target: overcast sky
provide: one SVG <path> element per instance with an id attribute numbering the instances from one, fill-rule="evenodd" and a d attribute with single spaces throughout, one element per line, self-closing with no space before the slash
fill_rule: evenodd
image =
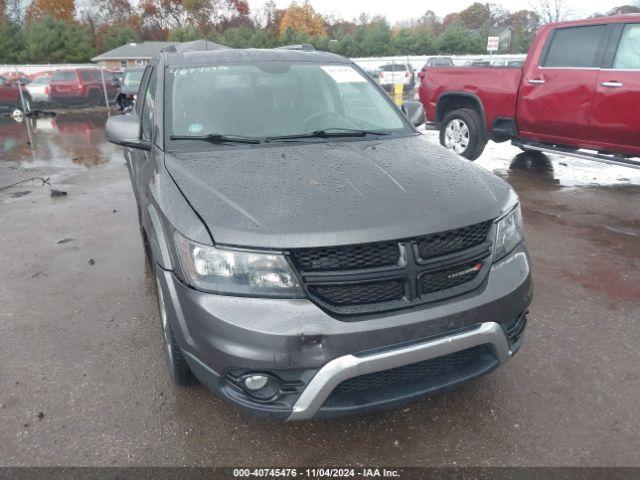
<path id="1" fill-rule="evenodd" d="M 310 0 L 313 7 L 322 14 L 333 14 L 339 18 L 350 20 L 356 17 L 362 12 L 366 12 L 372 15 L 380 14 L 385 16 L 393 25 L 396 21 L 420 17 L 426 10 L 433 10 L 438 16 L 443 17 L 449 13 L 462 10 L 474 2 L 471 0 L 429 0 L 425 1 L 411 0 Z M 595 12 L 600 12 L 604 13 L 619 5 L 632 4 L 634 0 L 565 0 L 567 7 L 575 18 L 585 17 Z M 522 9 L 532 9 L 532 6 L 537 4 L 538 0 L 504 0 L 500 1 L 490 0 L 478 0 L 482 3 L 489 2 L 498 3 L 510 11 L 516 11 Z M 249 0 L 250 7 L 255 11 L 263 5 L 264 0 Z M 274 0 L 278 8 L 284 8 L 290 4 L 291 0 Z"/>

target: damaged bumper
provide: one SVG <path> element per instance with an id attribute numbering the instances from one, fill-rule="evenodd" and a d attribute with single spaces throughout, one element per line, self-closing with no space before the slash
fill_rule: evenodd
<path id="1" fill-rule="evenodd" d="M 532 292 L 528 254 L 522 246 L 493 266 L 483 285 L 473 292 L 423 308 L 393 312 L 352 321 L 336 319 L 305 298 L 292 300 L 223 296 L 199 292 L 183 284 L 169 271 L 164 272 L 161 287 L 173 310 L 174 332 L 191 368 L 200 381 L 232 402 L 254 414 L 276 418 L 294 420 L 343 415 L 394 407 L 463 382 L 492 370 L 512 356 L 520 345 Z M 245 378 L 258 374 L 268 377 L 267 386 L 258 393 L 244 387 Z"/>

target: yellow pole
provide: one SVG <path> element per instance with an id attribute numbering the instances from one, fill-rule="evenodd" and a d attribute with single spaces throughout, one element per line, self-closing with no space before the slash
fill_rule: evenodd
<path id="1" fill-rule="evenodd" d="M 403 89 L 404 85 L 401 83 L 395 83 L 394 86 L 394 101 L 397 105 L 401 105 L 403 102 Z"/>

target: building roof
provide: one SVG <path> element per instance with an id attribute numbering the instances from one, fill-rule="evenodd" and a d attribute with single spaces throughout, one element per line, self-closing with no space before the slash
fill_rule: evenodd
<path id="1" fill-rule="evenodd" d="M 92 58 L 92 62 L 96 62 L 108 60 L 125 60 L 129 59 L 136 60 L 147 60 L 152 58 L 158 56 L 162 49 L 172 45 L 177 45 L 179 42 L 166 42 L 146 41 L 144 42 L 126 44 Z"/>

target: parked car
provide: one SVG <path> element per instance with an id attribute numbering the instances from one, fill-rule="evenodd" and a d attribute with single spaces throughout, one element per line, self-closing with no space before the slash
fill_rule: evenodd
<path id="1" fill-rule="evenodd" d="M 48 76 L 41 76 L 35 78 L 31 83 L 27 85 L 26 89 L 29 93 L 33 102 L 36 103 L 46 103 L 50 101 L 50 89 L 49 84 L 52 78 Z"/>
<path id="2" fill-rule="evenodd" d="M 114 101 L 117 91 L 119 87 L 119 83 L 113 75 L 106 71 L 102 73 L 98 68 L 74 68 L 72 69 L 58 70 L 52 75 L 50 83 L 50 100 L 55 103 L 65 105 L 71 105 L 88 104 L 94 106 L 105 105 L 105 98 L 102 77 L 104 75 L 108 101 Z"/>
<path id="3" fill-rule="evenodd" d="M 11 110 L 16 109 L 28 112 L 31 110 L 31 105 L 32 101 L 30 95 L 26 89 L 17 82 L 7 80 L 4 76 L 0 76 L 0 107 Z M 20 87 L 22 90 L 22 99 L 20 93 Z"/>
<path id="4" fill-rule="evenodd" d="M 405 91 L 413 88 L 415 79 L 415 73 L 413 67 L 408 63 L 393 63 L 384 65 L 379 68 L 379 82 L 385 90 L 392 90 L 395 84 L 403 84 L 403 88 Z"/>
<path id="5" fill-rule="evenodd" d="M 137 95 L 138 90 L 144 69 L 140 68 L 136 68 L 134 69 L 127 69 L 124 73 L 120 88 L 116 97 L 116 104 L 119 106 L 120 110 L 124 110 L 132 104 L 135 96 Z"/>
<path id="6" fill-rule="evenodd" d="M 348 414 L 398 406 L 487 373 L 513 356 L 521 344 L 532 294 L 529 258 L 523 237 L 521 210 L 515 193 L 505 181 L 485 170 L 476 168 L 427 141 L 416 129 L 425 119 L 419 102 L 406 102 L 400 111 L 370 76 L 349 60 L 331 53 L 275 49 L 181 52 L 166 50 L 145 69 L 134 112 L 109 118 L 106 128 L 107 139 L 124 147 L 139 214 L 142 239 L 155 284 L 169 374 L 177 385 L 188 385 L 196 378 L 233 403 L 253 413 L 289 420 Z"/>
<path id="7" fill-rule="evenodd" d="M 450 67 L 454 66 L 453 61 L 450 57 L 434 57 L 428 59 L 426 65 L 424 66 L 429 67 Z"/>
<path id="8" fill-rule="evenodd" d="M 545 25 L 538 31 L 522 68 L 447 68 L 424 70 L 420 73 L 421 81 L 419 94 L 429 120 L 441 124 L 440 140 L 443 145 L 472 160 L 479 157 L 489 139 L 499 142 L 510 140 L 523 149 L 575 154 L 576 149 L 593 150 L 600 153 L 579 152 L 580 156 L 602 161 L 628 163 L 624 156 L 640 156 L 640 130 L 637 111 L 637 100 L 640 93 L 640 17 L 636 15 L 620 15 Z"/>

